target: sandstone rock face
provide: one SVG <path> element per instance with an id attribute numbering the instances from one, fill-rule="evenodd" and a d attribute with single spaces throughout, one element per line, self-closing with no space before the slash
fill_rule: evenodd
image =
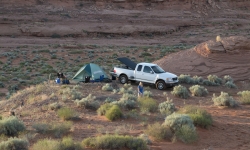
<path id="1" fill-rule="evenodd" d="M 245 37 L 239 36 L 233 36 L 231 37 L 221 38 L 221 40 L 219 41 L 211 40 L 200 44 L 195 47 L 196 52 L 203 56 L 207 56 L 212 53 L 224 53 L 235 54 L 246 51 L 246 50 L 250 50 L 250 39 Z"/>

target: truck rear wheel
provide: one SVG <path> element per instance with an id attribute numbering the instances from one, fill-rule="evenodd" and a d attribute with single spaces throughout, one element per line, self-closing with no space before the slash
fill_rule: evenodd
<path id="1" fill-rule="evenodd" d="M 164 81 L 161 80 L 156 83 L 156 88 L 160 90 L 162 90 L 166 89 L 166 85 Z"/>
<path id="2" fill-rule="evenodd" d="M 125 75 L 121 75 L 119 78 L 120 83 L 124 84 L 127 83 L 128 83 L 128 77 Z"/>

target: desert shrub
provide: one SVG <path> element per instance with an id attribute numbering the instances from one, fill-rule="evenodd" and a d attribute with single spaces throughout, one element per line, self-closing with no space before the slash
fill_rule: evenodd
<path id="1" fill-rule="evenodd" d="M 50 104 L 49 107 L 50 110 L 57 110 L 62 106 L 57 102 Z"/>
<path id="2" fill-rule="evenodd" d="M 96 97 L 94 96 L 91 95 L 93 94 L 89 94 L 86 98 L 82 98 L 81 100 L 77 100 L 74 102 L 78 105 L 77 106 L 89 109 L 95 109 L 95 110 L 99 108 L 100 104 L 96 99 L 95 101 Z"/>
<path id="3" fill-rule="evenodd" d="M 144 91 L 143 96 L 148 97 L 152 97 L 153 95 L 151 91 Z"/>
<path id="4" fill-rule="evenodd" d="M 49 132 L 50 128 L 51 128 L 50 124 L 42 123 L 35 123 L 37 124 L 33 124 L 32 126 L 36 131 L 36 132 L 44 134 Z"/>
<path id="5" fill-rule="evenodd" d="M 193 84 L 203 84 L 203 78 L 198 76 L 193 76 Z"/>
<path id="6" fill-rule="evenodd" d="M 113 91 L 113 87 L 108 83 L 106 84 L 102 87 L 102 90 L 107 91 Z"/>
<path id="7" fill-rule="evenodd" d="M 107 97 L 104 102 L 105 103 L 111 103 L 117 100 L 114 99 L 109 97 Z"/>
<path id="8" fill-rule="evenodd" d="M 71 96 L 69 96 L 73 99 L 71 100 L 81 99 L 82 97 L 82 92 L 72 89 L 71 92 Z"/>
<path id="9" fill-rule="evenodd" d="M 186 75 L 182 74 L 178 77 L 179 82 L 181 83 L 185 83 L 192 84 L 194 82 L 192 78 L 191 79 L 190 75 Z"/>
<path id="10" fill-rule="evenodd" d="M 154 99 L 147 97 L 142 97 L 138 99 L 139 104 L 140 108 L 141 111 L 144 112 L 155 112 L 157 109 L 157 103 Z"/>
<path id="11" fill-rule="evenodd" d="M 124 93 L 133 94 L 134 93 L 133 86 L 132 88 L 131 84 L 124 84 L 122 88 L 119 89 L 119 94 L 126 94 Z"/>
<path id="12" fill-rule="evenodd" d="M 125 93 L 117 103 L 119 106 L 123 107 L 121 108 L 131 109 L 135 108 L 137 104 L 137 97 L 135 95 L 127 93 Z M 113 103 L 111 104 L 116 104 L 116 103 Z"/>
<path id="13" fill-rule="evenodd" d="M 0 88 L 4 88 L 5 87 L 4 83 L 0 81 Z"/>
<path id="14" fill-rule="evenodd" d="M 233 99 L 234 98 L 228 95 L 230 94 L 223 92 L 221 92 L 221 95 L 217 97 L 216 98 L 215 94 L 213 94 L 213 98 L 212 99 L 214 103 L 214 105 L 219 106 L 224 106 L 235 107 L 237 106 L 237 102 Z"/>
<path id="15" fill-rule="evenodd" d="M 111 108 L 106 111 L 105 115 L 109 120 L 113 121 L 122 117 L 122 112 L 119 107 L 120 106 L 115 105 L 114 104 Z"/>
<path id="16" fill-rule="evenodd" d="M 81 150 L 82 149 L 80 144 L 76 142 L 75 143 L 71 137 L 64 137 L 61 142 L 60 145 L 60 150 Z"/>
<path id="17" fill-rule="evenodd" d="M 195 106 L 187 105 L 185 106 L 179 110 L 179 112 L 184 113 L 191 117 L 191 118 L 193 121 L 194 125 L 199 126 L 205 128 L 206 128 L 212 125 L 213 119 L 212 121 L 212 116 L 205 110 Z"/>
<path id="18" fill-rule="evenodd" d="M 62 122 L 64 123 L 52 124 L 51 123 L 51 128 L 50 132 L 52 132 L 56 138 L 59 138 L 66 133 L 69 132 L 73 124 L 71 123 L 73 122 Z"/>
<path id="19" fill-rule="evenodd" d="M 208 81 L 209 81 L 213 83 L 215 84 L 213 85 L 221 85 L 222 83 L 222 79 L 215 75 L 208 75 L 207 77 Z"/>
<path id="20" fill-rule="evenodd" d="M 169 115 L 173 113 L 176 109 L 174 104 L 171 99 L 167 98 L 167 100 L 166 101 L 159 104 L 158 107 L 159 110 L 161 114 L 165 115 Z"/>
<path id="21" fill-rule="evenodd" d="M 112 104 L 108 103 L 104 103 L 106 104 L 101 105 L 99 109 L 98 107 L 97 114 L 100 116 L 105 115 L 105 114 L 112 106 Z"/>
<path id="22" fill-rule="evenodd" d="M 231 81 L 227 81 L 225 84 L 226 87 L 229 88 L 237 88 L 237 86 Z"/>
<path id="23" fill-rule="evenodd" d="M 42 140 L 38 140 L 33 146 L 33 150 L 60 150 L 60 142 L 56 140 L 48 139 L 40 139 Z"/>
<path id="24" fill-rule="evenodd" d="M 6 141 L 2 141 L 0 144 L 0 149 L 3 150 L 28 150 L 28 146 L 29 144 L 27 140 L 25 139 L 14 138 L 10 138 Z"/>
<path id="25" fill-rule="evenodd" d="M 250 104 L 250 91 L 242 91 L 237 93 L 240 97 L 240 102 L 243 104 Z"/>
<path id="26" fill-rule="evenodd" d="M 145 141 L 143 139 L 135 137 L 118 135 L 111 135 L 108 134 L 100 136 L 91 138 L 87 138 L 82 141 L 82 145 L 88 147 L 90 147 L 98 149 L 118 149 L 125 148 L 137 150 L 148 150 L 148 148 Z"/>
<path id="27" fill-rule="evenodd" d="M 215 86 L 216 84 L 215 83 L 210 81 L 206 79 L 204 80 L 203 81 L 203 85 L 211 86 Z"/>
<path id="28" fill-rule="evenodd" d="M 72 109 L 68 108 L 64 107 L 66 108 L 61 108 L 57 111 L 57 115 L 64 120 L 69 120 L 77 117 L 77 113 Z"/>
<path id="29" fill-rule="evenodd" d="M 23 122 L 19 120 L 14 116 L 10 116 L 12 117 L 4 118 L 1 120 L 0 121 L 0 134 L 4 134 L 10 136 L 14 136 L 18 135 L 18 133 L 25 130 L 25 126 Z"/>
<path id="30" fill-rule="evenodd" d="M 198 85 L 193 85 L 195 86 L 191 86 L 189 89 L 193 96 L 197 96 L 201 97 L 202 96 L 206 96 L 208 93 L 207 89 L 205 87 Z"/>
<path id="31" fill-rule="evenodd" d="M 147 144 L 152 144 L 151 140 L 150 140 L 148 135 L 146 134 L 141 134 L 137 137 L 143 139 L 146 143 Z"/>
<path id="32" fill-rule="evenodd" d="M 226 74 L 223 78 L 223 79 L 225 83 L 229 81 L 233 82 L 233 80 L 231 76 L 227 75 Z"/>
<path id="33" fill-rule="evenodd" d="M 187 97 L 188 99 L 189 95 L 187 88 L 181 85 L 178 85 L 177 87 L 176 85 L 171 93 L 172 94 L 175 96 L 186 99 Z"/>
<path id="34" fill-rule="evenodd" d="M 182 114 L 178 114 L 174 113 L 166 117 L 165 122 L 163 124 L 164 126 L 169 127 L 174 134 L 175 138 L 182 140 L 184 142 L 193 142 L 198 138 L 193 138 L 198 136 L 197 135 L 196 130 L 192 120 L 188 115 Z M 188 135 L 185 135 L 186 131 L 189 131 Z M 187 136 L 189 135 L 196 135 L 196 136 Z M 191 138 L 189 139 L 188 137 L 189 137 Z"/>
<path id="35" fill-rule="evenodd" d="M 150 136 L 154 138 L 153 139 L 158 141 L 161 140 L 167 139 L 171 139 L 172 135 L 172 133 L 169 127 L 166 127 L 157 122 L 158 123 L 151 124 L 153 125 L 148 125 L 146 130 L 144 132 Z"/>

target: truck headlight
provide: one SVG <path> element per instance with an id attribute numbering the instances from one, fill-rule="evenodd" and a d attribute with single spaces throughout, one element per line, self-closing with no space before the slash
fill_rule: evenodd
<path id="1" fill-rule="evenodd" d="M 171 78 L 166 78 L 166 81 L 173 81 L 173 79 Z"/>

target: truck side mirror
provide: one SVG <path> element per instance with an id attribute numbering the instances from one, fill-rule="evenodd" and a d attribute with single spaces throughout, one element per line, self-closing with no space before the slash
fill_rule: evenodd
<path id="1" fill-rule="evenodd" d="M 153 71 L 150 71 L 151 74 L 154 74 Z"/>

